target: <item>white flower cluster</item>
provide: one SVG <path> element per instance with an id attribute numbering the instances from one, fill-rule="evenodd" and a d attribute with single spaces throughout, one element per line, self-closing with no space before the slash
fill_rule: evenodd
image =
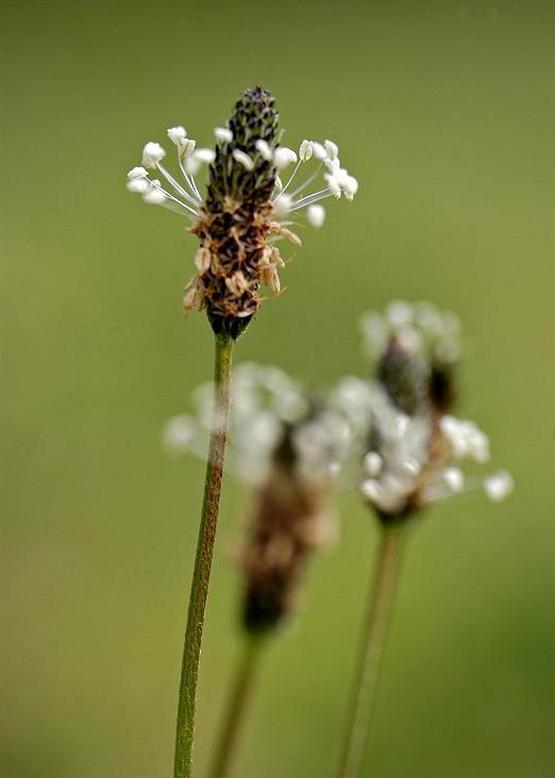
<path id="1" fill-rule="evenodd" d="M 442 417 L 438 430 L 431 415 L 425 412 L 409 416 L 396 408 L 378 383 L 350 377 L 343 380 L 336 389 L 333 402 L 340 411 L 351 419 L 351 429 L 357 431 L 362 450 L 367 449 L 367 440 L 371 441 L 370 449 L 362 455 L 362 473 L 360 481 L 360 490 L 364 498 L 380 512 L 393 516 L 402 514 L 408 506 L 419 507 L 482 487 L 490 501 L 501 501 L 513 490 L 513 480 L 509 473 L 502 471 L 486 477 L 466 476 L 459 464 L 465 459 L 481 465 L 489 460 L 489 439 L 473 422 L 449 416 Z"/>
<path id="2" fill-rule="evenodd" d="M 330 197 L 352 200 L 358 189 L 358 181 L 341 166 L 338 147 L 334 142 L 327 140 L 322 144 L 314 141 L 303 140 L 297 152 L 281 145 L 274 151 L 265 140 L 259 139 L 256 143 L 256 153 L 265 160 L 272 162 L 279 174 L 283 175 L 288 166 L 295 165 L 285 184 L 278 174 L 272 198 L 277 218 L 281 220 L 296 212 L 306 209 L 307 219 L 310 225 L 317 228 L 325 223 L 325 210 L 318 202 Z M 178 126 L 167 129 L 168 138 L 176 147 L 181 180 L 177 180 L 162 163 L 166 155 L 164 148 L 157 142 L 148 142 L 143 149 L 142 164 L 131 169 L 127 175 L 127 191 L 141 195 L 146 203 L 159 205 L 186 216 L 193 220 L 199 216 L 203 201 L 199 185 L 195 178 L 203 165 L 212 163 L 215 158 L 215 150 L 208 148 L 198 148 L 195 140 L 189 138 L 184 127 Z M 250 171 L 255 168 L 255 160 L 241 149 L 234 149 L 231 154 L 239 165 Z M 230 129 L 217 127 L 214 131 L 217 144 L 231 143 L 234 139 Z M 318 164 L 304 181 L 293 186 L 297 172 L 312 160 Z M 323 173 L 323 186 L 318 190 L 306 193 L 318 176 Z"/>
<path id="3" fill-rule="evenodd" d="M 295 466 L 300 477 L 311 483 L 327 482 L 337 476 L 341 466 L 351 451 L 352 438 L 350 424 L 339 409 L 332 409 L 324 403 L 314 405 L 304 390 L 284 372 L 274 367 L 265 367 L 252 364 L 244 364 L 235 369 L 233 382 L 231 412 L 229 422 L 229 440 L 232 461 L 239 476 L 249 482 L 259 483 L 270 475 L 273 455 L 289 430 L 296 457 Z M 205 453 L 209 434 L 213 426 L 214 400 L 213 384 L 204 384 L 195 391 L 194 400 L 196 411 L 194 415 L 176 416 L 167 423 L 163 437 L 165 448 L 175 453 L 193 453 L 202 457 Z"/>
<path id="4" fill-rule="evenodd" d="M 422 353 L 441 363 L 451 364 L 459 360 L 462 352 L 461 323 L 457 315 L 449 311 L 441 311 L 429 302 L 421 302 L 413 304 L 403 300 L 395 300 L 388 305 L 383 314 L 373 311 L 364 314 L 361 320 L 361 324 L 367 350 L 372 357 L 382 354 L 391 338 L 395 338 L 406 352 L 414 354 Z"/>

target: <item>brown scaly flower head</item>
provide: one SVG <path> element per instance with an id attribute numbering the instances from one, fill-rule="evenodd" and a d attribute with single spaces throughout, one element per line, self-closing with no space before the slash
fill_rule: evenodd
<path id="1" fill-rule="evenodd" d="M 254 633 L 269 632 L 283 622 L 294 606 L 301 576 L 312 553 L 334 537 L 335 525 L 330 504 L 341 466 L 349 454 L 352 441 L 348 419 L 339 411 L 330 407 L 325 397 L 313 398 L 279 369 L 241 364 L 235 373 L 230 434 L 231 457 L 239 476 L 254 485 L 254 498 L 248 524 L 248 534 L 241 560 L 244 577 L 242 620 L 245 630 Z M 197 394 L 197 413 L 193 416 L 177 416 L 168 423 L 165 435 L 166 445 L 173 450 L 202 452 L 211 424 L 212 400 L 210 385 L 205 385 Z"/>
<path id="2" fill-rule="evenodd" d="M 245 91 L 236 104 L 227 126 L 215 129 L 216 149 L 198 148 L 181 125 L 168 129 L 168 137 L 175 144 L 181 179 L 177 179 L 161 164 L 166 152 L 158 143 L 150 142 L 144 147 L 142 165 L 128 171 L 128 191 L 141 194 L 145 202 L 161 205 L 186 217 L 190 222 L 189 232 L 200 239 L 200 247 L 194 259 L 197 273 L 185 288 L 184 310 L 205 309 L 214 332 L 236 338 L 245 330 L 262 303 L 261 288 L 266 285 L 275 295 L 281 290 L 279 271 L 285 263 L 275 243 L 282 238 L 300 246 L 301 240 L 290 228 L 295 213 L 305 210 L 308 223 L 319 228 L 325 221 L 325 212 L 319 201 L 329 197 L 353 199 L 358 187 L 357 181 L 340 165 L 338 146 L 331 141 L 320 143 L 304 139 L 297 152 L 280 144 L 275 100 L 267 90 L 258 87 Z M 205 196 L 196 178 L 203 164 L 208 164 L 208 178 Z M 312 171 L 302 183 L 296 181 L 297 172 L 315 163 Z M 311 194 L 306 192 L 321 172 L 324 184 Z M 289 166 L 294 166 L 284 183 L 281 177 Z M 151 172 L 161 177 L 151 179 Z"/>
<path id="3" fill-rule="evenodd" d="M 483 478 L 464 474 L 459 464 L 466 459 L 480 466 L 489 460 L 489 439 L 473 421 L 456 419 L 450 412 L 454 399 L 454 374 L 461 355 L 460 322 L 454 314 L 440 311 L 429 303 L 413 304 L 395 300 L 383 314 L 367 313 L 362 322 L 366 343 L 375 361 L 375 379 L 367 381 L 351 377 L 341 383 L 335 397 L 336 405 L 350 416 L 353 429 L 357 431 L 361 444 L 362 471 L 359 491 L 383 522 L 403 519 L 416 513 L 431 503 L 473 490 L 481 485 L 491 501 L 501 501 L 512 491 L 513 482 L 509 473 L 501 471 Z"/>

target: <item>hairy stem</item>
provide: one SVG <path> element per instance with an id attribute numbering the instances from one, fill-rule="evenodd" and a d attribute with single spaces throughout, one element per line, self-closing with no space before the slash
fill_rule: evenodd
<path id="1" fill-rule="evenodd" d="M 253 686 L 254 679 L 261 652 L 262 637 L 248 635 L 244 644 L 225 710 L 222 727 L 214 750 L 212 766 L 209 774 L 209 778 L 225 778 L 229 775 L 241 725 L 244 718 Z"/>
<path id="2" fill-rule="evenodd" d="M 401 561 L 403 539 L 406 529 L 404 525 L 382 526 L 371 588 L 361 632 L 359 652 L 347 709 L 340 760 L 337 778 L 355 778 L 359 773 L 364 748 L 371 720 L 380 666 L 395 596 Z"/>
<path id="3" fill-rule="evenodd" d="M 192 580 L 183 653 L 177 717 L 174 778 L 190 778 L 192 771 L 192 756 L 195 721 L 195 710 L 202 636 L 219 508 L 230 401 L 231 375 L 233 339 L 217 335 L 215 342 L 215 363 L 214 376 L 216 396 L 215 400 L 214 425 L 211 433 L 205 479 L 204 493 L 194 569 Z"/>

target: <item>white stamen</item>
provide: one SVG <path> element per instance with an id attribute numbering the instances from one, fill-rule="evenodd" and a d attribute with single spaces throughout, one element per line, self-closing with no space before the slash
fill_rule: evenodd
<path id="1" fill-rule="evenodd" d="M 408 326 L 402 326 L 397 332 L 397 337 L 399 345 L 408 353 L 412 354 L 416 354 L 423 348 L 423 340 L 422 335 L 416 328 Z"/>
<path id="2" fill-rule="evenodd" d="M 157 164 L 157 170 L 161 173 L 180 196 L 185 198 L 189 202 L 197 208 L 201 201 L 199 196 L 197 197 L 193 189 L 193 195 L 186 191 L 161 164 Z"/>
<path id="3" fill-rule="evenodd" d="M 296 164 L 294 169 L 289 178 L 283 187 L 282 190 L 281 194 L 279 196 L 281 197 L 283 194 L 289 187 L 295 177 L 296 174 L 302 162 L 300 159 Z"/>
<path id="4" fill-rule="evenodd" d="M 325 147 L 320 143 L 312 141 L 313 151 L 315 158 L 319 160 L 325 160 L 327 157 L 327 152 Z"/>
<path id="5" fill-rule="evenodd" d="M 488 436 L 483 432 L 477 428 L 471 429 L 468 438 L 470 454 L 477 463 L 484 463 L 488 461 L 490 457 L 489 440 Z"/>
<path id="6" fill-rule="evenodd" d="M 164 158 L 166 154 L 165 150 L 163 149 L 161 145 L 155 142 L 148 142 L 144 147 L 143 151 L 142 164 L 145 168 L 152 168 Z"/>
<path id="7" fill-rule="evenodd" d="M 335 175 L 329 173 L 324 175 L 324 178 L 332 195 L 338 200 L 341 196 L 342 190 L 340 185 Z"/>
<path id="8" fill-rule="evenodd" d="M 308 207 L 307 212 L 307 219 L 310 225 L 316 229 L 322 227 L 325 221 L 326 214 L 325 210 L 323 206 L 314 204 Z"/>
<path id="9" fill-rule="evenodd" d="M 192 193 L 199 203 L 202 201 L 202 197 L 198 189 L 197 185 L 193 176 L 188 173 L 183 162 L 183 159 L 179 158 L 179 166 L 184 178 Z"/>
<path id="10" fill-rule="evenodd" d="M 337 174 L 341 171 L 345 174 L 346 172 L 341 167 L 339 158 L 334 158 L 334 159 L 326 157 L 323 161 L 325 166 L 330 173 Z"/>
<path id="11" fill-rule="evenodd" d="M 338 159 L 339 150 L 337 144 L 330 140 L 325 140 L 324 144 L 327 154 L 330 159 Z"/>
<path id="12" fill-rule="evenodd" d="M 145 203 L 156 205 L 160 205 L 164 203 L 166 199 L 166 195 L 157 184 L 153 181 L 151 186 L 148 192 L 143 195 L 143 199 Z"/>
<path id="13" fill-rule="evenodd" d="M 182 150 L 184 146 L 187 139 L 187 132 L 183 126 L 176 126 L 167 129 L 167 135 L 171 142 L 175 144 L 180 151 Z"/>
<path id="14" fill-rule="evenodd" d="M 252 171 L 254 168 L 254 163 L 250 156 L 246 153 L 239 149 L 235 149 L 232 153 L 233 158 L 248 171 Z"/>
<path id="15" fill-rule="evenodd" d="M 291 149 L 286 147 L 279 147 L 274 154 L 274 163 L 277 169 L 281 170 L 293 163 L 297 163 L 297 156 L 295 152 Z"/>
<path id="16" fill-rule="evenodd" d="M 483 482 L 484 489 L 489 499 L 494 502 L 498 502 L 503 500 L 514 490 L 514 482 L 512 476 L 506 470 L 502 470 L 486 478 Z"/>
<path id="17" fill-rule="evenodd" d="M 192 216 L 197 216 L 197 211 L 177 198 L 167 191 L 163 189 L 159 180 L 155 179 L 150 181 L 152 189 L 143 196 L 144 201 L 153 204 L 159 204 L 175 212 L 182 213 L 182 209 Z M 156 194 L 152 191 L 156 189 Z"/>
<path id="18" fill-rule="evenodd" d="M 190 138 L 186 138 L 183 143 L 182 147 L 180 150 L 180 157 L 187 157 L 191 155 L 194 151 L 196 147 L 196 140 Z"/>
<path id="19" fill-rule="evenodd" d="M 209 164 L 213 162 L 215 158 L 215 153 L 212 149 L 204 148 L 194 150 L 185 161 L 185 168 L 188 173 L 193 176 L 197 174 L 203 164 Z"/>
<path id="20" fill-rule="evenodd" d="M 460 468 L 454 467 L 447 467 L 442 474 L 442 479 L 452 493 L 460 493 L 464 487 L 464 475 Z"/>
<path id="21" fill-rule="evenodd" d="M 233 134 L 231 130 L 227 128 L 215 127 L 214 132 L 215 136 L 218 141 L 230 143 L 233 139 Z"/>
<path id="22" fill-rule="evenodd" d="M 127 190 L 132 193 L 144 194 L 148 191 L 150 187 L 150 182 L 145 177 L 137 178 L 139 177 L 130 179 L 127 183 Z"/>
<path id="23" fill-rule="evenodd" d="M 183 453 L 188 451 L 190 444 L 194 441 L 196 430 L 196 426 L 194 421 L 191 417 L 185 416 L 177 416 L 169 420 L 163 433 L 163 443 L 165 448 L 174 453 Z"/>
<path id="24" fill-rule="evenodd" d="M 366 479 L 360 486 L 360 490 L 363 496 L 365 497 L 373 503 L 379 503 L 382 495 L 379 482 L 373 479 Z"/>
<path id="25" fill-rule="evenodd" d="M 351 175 L 347 175 L 344 180 L 342 184 L 343 192 L 347 200 L 352 201 L 358 190 L 359 185 L 357 179 Z"/>
<path id="26" fill-rule="evenodd" d="M 258 151 L 265 161 L 272 161 L 273 157 L 273 153 L 271 148 L 269 144 L 263 139 L 256 140 L 255 146 Z"/>
<path id="27" fill-rule="evenodd" d="M 370 451 L 364 456 L 363 463 L 363 470 L 370 478 L 374 478 L 379 475 L 383 465 L 382 457 L 376 451 Z"/>
<path id="28" fill-rule="evenodd" d="M 434 305 L 428 302 L 417 303 L 415 307 L 415 315 L 416 321 L 420 327 L 432 336 L 437 336 L 443 334 L 443 318 L 440 312 Z"/>
<path id="29" fill-rule="evenodd" d="M 271 198 L 277 215 L 282 218 L 301 209 L 307 209 L 307 223 L 318 229 L 324 224 L 326 216 L 324 208 L 316 203 L 329 197 L 352 199 L 358 188 L 358 182 L 340 165 L 338 145 L 329 140 L 321 143 L 304 138 L 299 145 L 297 153 L 289 147 L 279 146 L 275 149 L 266 139 L 253 139 L 257 153 L 261 158 L 273 164 L 277 172 L 293 166 L 284 182 L 277 175 Z M 197 217 L 204 199 L 194 178 L 204 164 L 212 164 L 217 153 L 211 148 L 197 148 L 195 140 L 188 137 L 186 129 L 181 124 L 167 129 L 167 137 L 177 148 L 177 162 L 183 178 L 174 176 L 160 164 L 166 154 L 162 146 L 154 141 L 144 145 L 142 164 L 129 171 L 127 188 L 131 192 L 142 194 L 148 203 L 162 203 L 167 208 L 179 212 L 186 211 L 192 217 Z M 228 149 L 234 161 L 249 171 L 254 171 L 256 155 L 247 153 L 243 149 Z M 292 184 L 301 165 L 308 162 L 313 158 L 319 162 L 300 185 Z M 214 134 L 218 143 L 232 143 L 233 134 L 229 127 L 214 127 Z M 306 195 L 301 196 L 322 173 L 324 173 L 325 187 Z M 157 168 L 160 175 L 168 182 L 163 189 L 159 182 L 150 182 L 148 175 L 151 168 Z M 238 173 L 236 166 L 228 183 L 234 187 Z M 327 173 L 321 169 L 326 165 Z M 226 175 L 231 174 L 228 167 Z"/>
<path id="30" fill-rule="evenodd" d="M 294 207 L 291 209 L 294 211 L 302 209 L 308 207 L 314 203 L 333 195 L 329 188 L 327 188 L 306 196 L 305 196 L 296 201 Z"/>
<path id="31" fill-rule="evenodd" d="M 313 145 L 311 141 L 304 139 L 301 143 L 299 149 L 299 159 L 304 162 L 309 161 L 313 154 Z"/>
<path id="32" fill-rule="evenodd" d="M 293 202 L 291 197 L 286 194 L 282 194 L 276 199 L 274 203 L 275 211 L 276 216 L 281 217 L 285 216 L 289 213 L 293 206 Z"/>
<path id="33" fill-rule="evenodd" d="M 131 180 L 139 178 L 144 178 L 148 176 L 148 171 L 144 167 L 140 166 L 134 166 L 127 174 L 127 178 Z"/>
<path id="34" fill-rule="evenodd" d="M 386 317 L 392 327 L 403 327 L 412 323 L 414 316 L 413 306 L 404 300 L 394 300 L 386 307 Z"/>

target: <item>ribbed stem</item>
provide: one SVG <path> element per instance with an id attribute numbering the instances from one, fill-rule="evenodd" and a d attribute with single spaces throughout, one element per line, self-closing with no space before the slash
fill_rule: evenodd
<path id="1" fill-rule="evenodd" d="M 262 637 L 248 635 L 244 644 L 228 699 L 220 732 L 214 751 L 212 765 L 209 774 L 209 778 L 226 778 L 230 773 L 233 758 L 237 745 L 239 732 L 245 715 L 261 653 Z"/>
<path id="2" fill-rule="evenodd" d="M 372 583 L 362 627 L 358 657 L 347 709 L 339 767 L 336 778 L 354 778 L 358 776 L 373 710 L 380 666 L 395 596 L 401 561 L 401 552 L 406 528 L 404 524 L 382 527 L 377 553 Z"/>
<path id="3" fill-rule="evenodd" d="M 214 376 L 216 397 L 214 425 L 211 433 L 205 479 L 205 484 L 195 563 L 192 580 L 182 663 L 177 717 L 174 778 L 190 778 L 192 771 L 192 757 L 195 721 L 195 710 L 202 636 L 219 508 L 230 401 L 233 339 L 219 336 L 215 339 L 215 363 Z"/>

